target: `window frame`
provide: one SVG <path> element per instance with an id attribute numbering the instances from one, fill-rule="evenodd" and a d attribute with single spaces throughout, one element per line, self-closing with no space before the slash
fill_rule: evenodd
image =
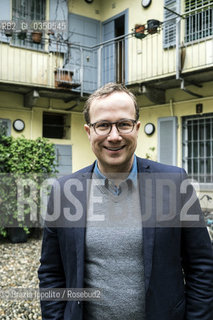
<path id="1" fill-rule="evenodd" d="M 185 3 L 185 12 L 186 16 L 185 21 L 185 35 L 184 40 L 187 44 L 188 43 L 196 41 L 203 40 L 213 35 L 213 0 L 197 0 L 193 0 L 194 3 L 192 3 L 192 0 L 186 0 Z M 208 7 L 205 9 L 207 1 L 208 1 Z M 188 12 L 188 17 L 187 15 Z"/>
<path id="2" fill-rule="evenodd" d="M 211 189 L 213 186 L 213 178 L 211 178 L 213 174 L 213 113 L 208 113 L 201 115 L 196 115 L 186 116 L 182 117 L 182 167 L 186 170 L 188 174 L 191 179 L 195 179 L 203 189 Z M 193 121 L 191 122 L 192 128 L 197 128 L 197 133 L 194 133 L 194 131 L 191 131 L 191 138 L 189 141 L 188 135 L 189 121 Z M 209 123 L 211 128 L 209 130 L 210 134 L 208 139 L 207 137 L 207 129 L 205 126 L 206 120 L 210 119 Z M 203 125 L 203 138 L 200 138 L 201 135 L 200 126 Z M 208 152 L 207 142 L 210 146 L 210 153 L 208 156 L 207 150 Z M 210 170 L 208 173 L 208 164 L 207 160 L 209 159 L 210 165 Z M 197 172 L 194 172 L 194 166 L 197 166 Z M 192 152 L 193 153 L 189 154 L 189 145 Z M 190 162 L 191 169 L 189 172 L 189 160 Z M 198 138 L 195 140 L 196 134 Z M 202 152 L 200 148 L 200 146 L 202 146 Z M 201 168 L 202 164 L 204 169 Z M 208 176 L 209 178 L 210 181 L 208 181 Z"/>
<path id="3" fill-rule="evenodd" d="M 29 22 L 36 21 L 44 21 L 46 20 L 47 8 L 47 2 L 48 0 L 26 0 L 27 13 L 26 15 L 23 15 L 23 13 L 17 15 L 17 12 L 22 1 L 24 2 L 25 0 L 12 0 L 12 20 L 16 22 L 18 29 L 20 25 L 19 21 L 24 21 Z M 34 43 L 33 42 L 31 38 L 31 31 L 27 31 L 27 34 L 25 39 L 23 40 L 19 39 L 19 35 L 16 31 L 12 36 L 10 43 L 11 46 L 20 47 L 24 47 L 22 48 L 40 51 L 44 51 L 45 49 L 45 41 L 43 40 L 39 43 L 38 44 Z M 40 1 L 41 6 L 43 10 L 43 12 L 37 13 L 35 9 L 32 16 L 31 9 L 30 11 L 33 2 L 36 7 L 38 3 L 38 1 Z M 41 32 L 43 33 L 42 38 L 43 38 L 45 32 Z"/>
<path id="4" fill-rule="evenodd" d="M 7 130 L 7 132 L 6 136 L 11 136 L 11 120 L 9 119 L 4 118 L 0 118 L 0 124 L 1 126 L 1 122 L 7 122 L 7 126 L 8 126 L 6 130 Z"/>

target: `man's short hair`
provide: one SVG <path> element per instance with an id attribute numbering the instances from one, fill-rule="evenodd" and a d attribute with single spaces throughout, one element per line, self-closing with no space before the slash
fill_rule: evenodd
<path id="1" fill-rule="evenodd" d="M 83 112 L 86 123 L 89 124 L 90 122 L 90 113 L 89 115 L 90 107 L 91 105 L 94 100 L 102 97 L 106 97 L 113 93 L 114 92 L 124 92 L 128 94 L 131 98 L 134 104 L 135 108 L 135 120 L 138 121 L 139 117 L 139 109 L 137 104 L 135 95 L 123 85 L 121 84 L 115 83 L 109 82 L 111 83 L 108 83 L 102 87 L 98 89 L 92 94 L 90 95 L 85 104 Z"/>

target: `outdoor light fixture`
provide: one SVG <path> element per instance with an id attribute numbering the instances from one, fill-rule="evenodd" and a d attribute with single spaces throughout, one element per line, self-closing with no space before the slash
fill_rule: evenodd
<path id="1" fill-rule="evenodd" d="M 85 2 L 89 3 L 89 4 L 93 2 L 93 0 L 85 0 Z"/>
<path id="2" fill-rule="evenodd" d="M 150 123 L 147 123 L 144 127 L 144 132 L 148 135 L 152 135 L 154 133 L 155 129 L 155 128 L 154 124 Z"/>
<path id="3" fill-rule="evenodd" d="M 20 132 L 24 130 L 25 126 L 25 125 L 24 121 L 20 119 L 16 119 L 13 123 L 13 127 L 15 131 L 16 130 L 18 132 Z"/>
<path id="4" fill-rule="evenodd" d="M 141 3 L 141 4 L 144 8 L 148 8 L 150 5 L 152 1 L 153 0 L 142 0 Z"/>

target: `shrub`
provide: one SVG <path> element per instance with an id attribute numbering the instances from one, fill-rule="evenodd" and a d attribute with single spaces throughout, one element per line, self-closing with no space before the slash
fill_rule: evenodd
<path id="1" fill-rule="evenodd" d="M 56 172 L 55 153 L 53 144 L 48 142 L 48 140 L 44 138 L 39 138 L 35 140 L 32 140 L 21 137 L 16 139 L 12 137 L 7 137 L 0 134 L 0 173 L 1 177 L 0 184 L 0 234 L 6 237 L 7 231 L 6 226 L 18 226 L 23 227 L 26 232 L 28 233 L 30 207 L 25 205 L 22 213 L 25 218 L 22 220 L 18 214 L 17 199 L 18 195 L 20 201 L 20 194 L 18 194 L 17 183 L 26 179 L 30 179 L 36 187 L 36 192 L 30 200 L 35 203 L 38 209 L 40 204 L 39 196 L 40 186 L 43 180 L 51 174 Z M 21 196 L 25 197 L 29 191 L 29 185 L 25 188 L 23 187 L 24 192 Z"/>

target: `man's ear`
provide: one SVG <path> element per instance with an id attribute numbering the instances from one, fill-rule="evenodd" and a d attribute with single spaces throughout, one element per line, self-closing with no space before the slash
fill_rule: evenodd
<path id="1" fill-rule="evenodd" d="M 89 139 L 90 139 L 90 127 L 86 124 L 85 123 L 84 128 L 85 130 Z"/>
<path id="2" fill-rule="evenodd" d="M 141 123 L 140 121 L 137 121 L 136 126 L 136 130 L 138 131 L 140 127 Z"/>

